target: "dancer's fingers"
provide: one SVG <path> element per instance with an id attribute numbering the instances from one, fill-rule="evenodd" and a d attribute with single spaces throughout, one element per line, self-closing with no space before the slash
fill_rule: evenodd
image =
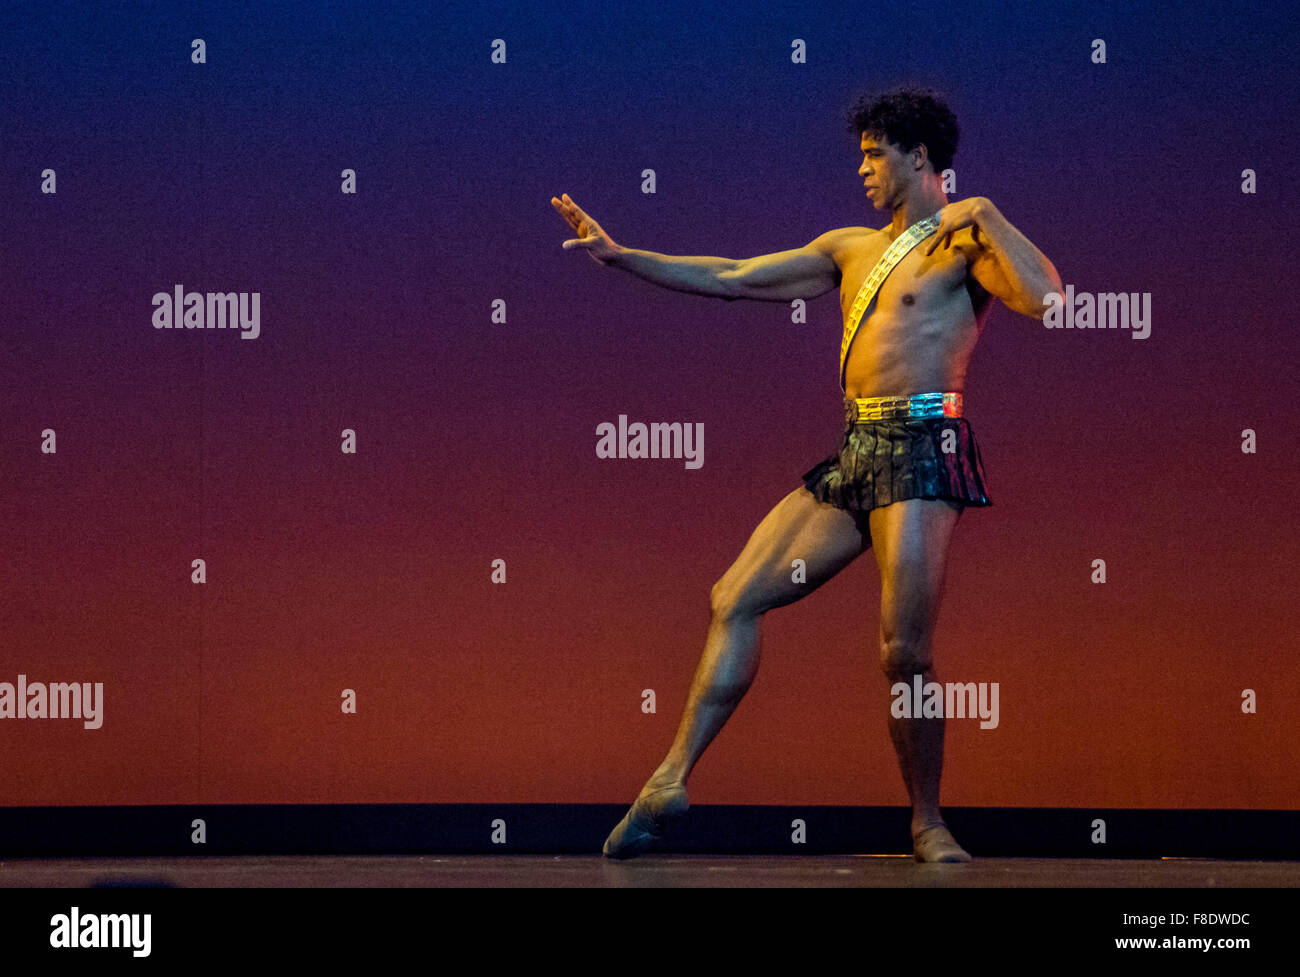
<path id="1" fill-rule="evenodd" d="M 551 201 L 556 210 L 566 219 L 575 230 L 579 230 L 579 223 L 569 207 L 559 200 L 552 196 Z"/>

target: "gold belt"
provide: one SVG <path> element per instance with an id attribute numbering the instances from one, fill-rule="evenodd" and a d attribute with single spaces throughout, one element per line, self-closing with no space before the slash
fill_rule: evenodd
<path id="1" fill-rule="evenodd" d="M 873 421 L 894 418 L 933 418 L 962 416 L 962 394 L 958 392 L 929 392 L 908 396 L 889 396 L 866 398 L 855 398 L 845 403 L 856 405 L 856 422 Z"/>

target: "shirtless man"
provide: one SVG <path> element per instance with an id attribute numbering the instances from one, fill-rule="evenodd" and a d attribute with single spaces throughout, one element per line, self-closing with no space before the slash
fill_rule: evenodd
<path id="1" fill-rule="evenodd" d="M 889 682 L 936 681 L 931 649 L 950 537 L 965 505 L 989 506 L 977 447 L 960 407 L 967 365 L 995 297 L 1020 314 L 1040 319 L 1061 283 L 1053 264 L 983 196 L 948 203 L 940 178 L 956 151 L 957 120 L 936 92 L 904 88 L 859 103 L 850 121 L 864 157 L 858 170 L 873 208 L 893 217 L 884 228 L 847 227 L 825 232 L 802 248 L 746 259 L 671 256 L 620 246 L 567 195 L 550 201 L 579 235 L 562 245 L 666 288 L 715 298 L 786 302 L 813 298 L 838 287 L 845 327 L 841 355 L 841 382 L 845 391 L 846 431 L 839 451 L 813 469 L 758 525 L 734 563 L 712 588 L 712 621 L 681 721 L 669 752 L 604 845 L 604 855 L 621 859 L 645 852 L 688 807 L 685 779 L 755 679 L 759 660 L 760 620 L 765 611 L 795 602 L 837 575 L 867 548 L 873 548 L 881 576 L 880 661 Z M 899 718 L 890 714 L 888 724 L 912 807 L 911 832 L 917 861 L 970 861 L 942 820 L 939 799 L 944 719 Z M 853 333 L 853 307 L 861 286 L 891 243 L 928 218 L 912 234 L 922 239 L 890 271 Z M 791 581 L 794 559 L 806 561 L 806 582 Z"/>

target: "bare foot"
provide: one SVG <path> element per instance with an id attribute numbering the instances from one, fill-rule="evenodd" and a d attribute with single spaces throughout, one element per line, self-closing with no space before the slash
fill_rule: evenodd
<path id="1" fill-rule="evenodd" d="M 662 837 L 671 823 L 685 814 L 689 807 L 685 785 L 680 782 L 658 786 L 646 785 L 628 812 L 606 839 L 603 850 L 605 856 L 617 859 L 631 858 L 642 853 Z"/>
<path id="2" fill-rule="evenodd" d="M 914 835 L 914 856 L 917 861 L 926 862 L 970 862 L 972 858 L 956 841 L 944 823 L 927 827 Z"/>

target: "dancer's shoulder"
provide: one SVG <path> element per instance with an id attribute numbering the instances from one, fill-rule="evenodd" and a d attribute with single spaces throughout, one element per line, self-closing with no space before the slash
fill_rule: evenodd
<path id="1" fill-rule="evenodd" d="M 854 252 L 874 236 L 883 233 L 881 230 L 857 226 L 847 226 L 833 229 L 824 233 L 809 244 L 816 247 L 838 260 L 847 252 Z"/>

